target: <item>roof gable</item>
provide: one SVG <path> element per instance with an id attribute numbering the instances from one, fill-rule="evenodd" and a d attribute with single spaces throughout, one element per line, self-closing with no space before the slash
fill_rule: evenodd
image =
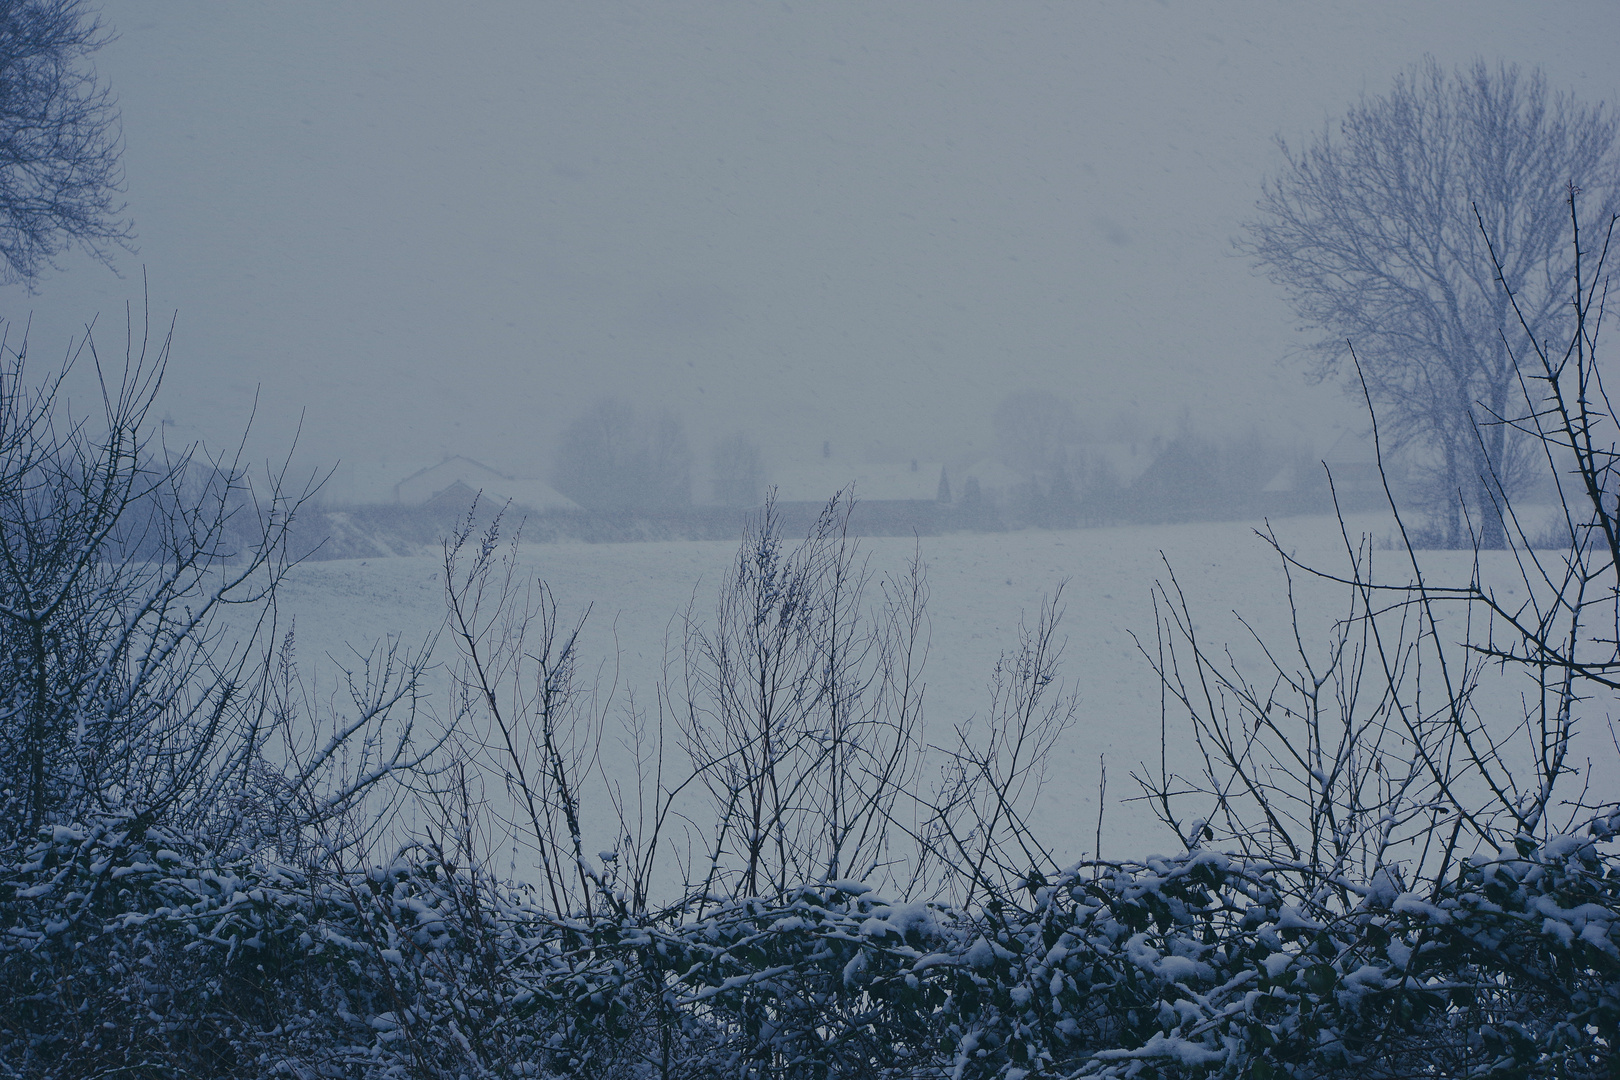
<path id="1" fill-rule="evenodd" d="M 508 501 L 535 511 L 579 509 L 578 505 L 541 480 L 513 478 L 465 456 L 455 455 L 419 471 L 395 484 L 395 500 L 408 505 L 424 505 L 442 495 L 453 495 L 458 485 L 469 492 L 481 492 L 487 500 L 503 503 Z"/>

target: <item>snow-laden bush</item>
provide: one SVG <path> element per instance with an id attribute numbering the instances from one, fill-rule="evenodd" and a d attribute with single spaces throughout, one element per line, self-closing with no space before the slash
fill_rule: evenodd
<path id="1" fill-rule="evenodd" d="M 223 859 L 193 838 L 127 823 L 91 829 L 56 828 L 8 862 L 0 890 L 0 980 L 8 1005 L 0 1014 L 0 1056 L 12 1076 L 75 1077 L 127 1070 L 139 1075 L 286 1076 L 524 1075 L 535 1062 L 562 1076 L 600 1056 L 620 1033 L 610 1010 L 577 1005 L 579 945 L 606 928 L 574 930 L 542 916 L 529 897 L 444 865 L 425 850 L 387 866 L 347 873 L 331 865 L 289 869 L 243 853 Z"/>
<path id="2" fill-rule="evenodd" d="M 9 998 L 0 1023 L 0 1056 L 12 1076 L 75 1077 L 124 1068 L 143 1075 L 901 1077 L 1163 1076 L 1609 1076 L 1620 1026 L 1620 875 L 1605 837 L 1566 837 L 1528 851 L 1470 860 L 1434 895 L 1398 891 L 1388 880 L 1355 887 L 1352 908 L 1291 904 L 1278 881 L 1295 870 L 1198 851 L 1133 865 L 1082 866 L 977 912 L 885 900 L 853 881 L 648 917 L 557 918 L 528 894 L 414 849 L 389 866 L 346 873 L 287 869 L 242 855 L 224 860 L 166 830 L 56 828 L 10 862 L 0 886 L 0 980 Z"/>

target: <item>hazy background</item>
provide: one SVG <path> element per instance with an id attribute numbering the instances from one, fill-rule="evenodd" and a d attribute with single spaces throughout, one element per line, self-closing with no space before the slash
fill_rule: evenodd
<path id="1" fill-rule="evenodd" d="M 140 304 L 143 269 L 157 318 L 179 311 L 167 404 L 175 433 L 217 445 L 238 435 L 258 389 L 255 453 L 284 449 L 302 409 L 305 461 L 395 462 L 463 453 L 510 472 L 543 475 L 560 427 L 604 393 L 682 413 L 696 453 L 735 428 L 753 432 L 777 465 L 818 455 L 825 439 L 852 457 L 962 459 L 988 448 L 991 408 L 1006 392 L 1033 387 L 1072 397 L 1097 437 L 1170 428 L 1184 412 L 1206 431 L 1260 425 L 1316 445 L 1355 414 L 1331 388 L 1311 388 L 1285 359 L 1295 338 L 1291 313 L 1230 247 L 1284 136 L 1302 140 L 1427 52 L 1449 66 L 1480 55 L 1546 67 L 1552 84 L 1590 101 L 1617 99 L 1620 3 L 1595 2 L 902 4 L 145 2 L 113 0 L 103 15 L 118 37 L 95 61 L 122 105 L 129 206 L 140 250 L 116 258 L 121 277 L 77 255 L 38 286 L 0 289 L 0 314 L 31 325 L 33 351 L 50 361 L 97 312 L 101 343 L 122 345 L 124 304 Z"/>

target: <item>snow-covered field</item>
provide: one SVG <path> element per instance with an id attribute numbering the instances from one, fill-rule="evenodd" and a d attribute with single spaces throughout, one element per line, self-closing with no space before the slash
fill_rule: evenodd
<path id="1" fill-rule="evenodd" d="M 939 536 L 920 540 L 930 588 L 926 710 L 930 732 L 943 739 L 955 723 L 985 710 L 987 679 L 1000 651 L 1015 646 L 1019 622 L 1065 581 L 1063 676 L 1079 695 L 1079 719 L 1056 749 L 1036 821 L 1060 858 L 1083 859 L 1095 848 L 1099 763 L 1106 758 L 1108 774 L 1102 855 L 1131 858 L 1177 845 L 1141 804 L 1121 801 L 1137 792 L 1129 771 L 1160 756 L 1160 686 L 1131 634 L 1151 648 L 1154 637 L 1153 585 L 1173 568 L 1206 642 L 1229 642 L 1238 661 L 1257 665 L 1257 651 L 1234 611 L 1269 641 L 1292 643 L 1277 554 L 1255 535 L 1256 523 L 1196 523 L 1184 525 Z M 712 613 L 718 584 L 736 553 L 736 544 L 725 542 L 529 545 L 520 554 L 530 571 L 550 584 L 565 613 L 592 607 L 584 638 L 584 657 L 617 685 L 620 704 L 632 689 L 638 702 L 650 702 L 664 666 L 666 637 L 678 648 L 676 617 L 692 603 L 699 618 Z M 326 682 L 387 634 L 414 647 L 430 637 L 443 618 L 442 566 L 436 557 L 311 563 L 296 568 L 280 594 L 281 618 L 295 618 L 301 672 Z M 1285 547 L 1318 567 L 1338 571 L 1345 567 L 1344 543 L 1332 518 L 1316 517 L 1275 521 L 1275 533 Z M 1345 589 L 1295 576 L 1308 647 L 1347 606 Z M 910 539 L 872 538 L 859 541 L 877 573 L 900 569 L 916 544 Z M 1469 559 L 1461 554 L 1431 553 L 1424 558 L 1431 580 L 1467 578 Z M 1189 761 L 1190 740 L 1172 713 L 1168 732 L 1172 764 Z M 1351 528 L 1386 537 L 1391 524 L 1376 516 L 1353 520 Z M 1383 550 L 1376 554 L 1393 575 L 1402 568 L 1403 553 Z M 442 677 L 428 682 L 443 701 Z M 454 648 L 447 636 L 440 644 L 441 657 Z M 1613 786 L 1613 758 L 1602 771 Z"/>

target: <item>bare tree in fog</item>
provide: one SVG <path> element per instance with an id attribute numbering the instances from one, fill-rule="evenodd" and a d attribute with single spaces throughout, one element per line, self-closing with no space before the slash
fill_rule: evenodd
<path id="1" fill-rule="evenodd" d="M 1462 544 L 1473 527 L 1486 547 L 1500 547 L 1505 539 L 1499 508 L 1515 482 L 1515 444 L 1505 423 L 1519 396 L 1519 358 L 1530 354 L 1529 343 L 1565 332 L 1571 252 L 1566 242 L 1568 189 L 1579 187 L 1591 212 L 1605 219 L 1616 205 L 1620 142 L 1612 115 L 1549 90 L 1543 72 L 1481 62 L 1449 73 L 1431 58 L 1398 76 L 1387 96 L 1365 97 L 1301 151 L 1279 140 L 1285 164 L 1266 184 L 1241 246 L 1286 294 L 1303 321 L 1323 335 L 1310 349 L 1316 376 L 1347 375 L 1358 397 L 1361 385 L 1346 363 L 1352 343 L 1368 392 L 1398 439 L 1424 456 L 1435 477 L 1435 503 L 1447 543 Z M 1507 290 L 1518 298 L 1526 320 L 1521 328 L 1508 303 Z M 1487 240 L 1501 260 L 1501 285 L 1492 267 Z"/>
<path id="2" fill-rule="evenodd" d="M 1071 400 L 1045 390 L 1031 389 L 1008 395 L 998 404 L 992 418 L 996 455 L 1004 464 L 1029 477 L 1019 501 L 1027 505 L 1012 508 L 1014 517 L 1047 526 L 1071 526 L 1078 498 L 1069 470 L 1068 446 L 1077 440 L 1079 427 Z"/>
<path id="3" fill-rule="evenodd" d="M 621 398 L 603 398 L 565 429 L 556 455 L 553 480 L 558 489 L 582 505 L 598 510 L 667 510 L 691 503 L 691 454 L 681 419 L 671 411 L 661 411 L 649 421 Z"/>
<path id="4" fill-rule="evenodd" d="M 284 854 L 305 849 L 313 833 L 356 810 L 380 783 L 420 759 L 411 749 L 410 706 L 421 667 L 390 646 L 349 683 L 355 712 L 313 719 L 296 676 L 290 633 L 277 642 L 275 590 L 295 561 L 288 553 L 289 524 L 311 494 L 288 485 L 283 471 L 252 481 L 236 456 L 211 458 L 198 446 L 169 449 L 154 436 L 150 416 L 167 367 L 171 330 L 155 337 L 130 322 L 123 363 L 106 363 L 87 333 L 66 362 L 35 381 L 27 364 L 27 341 L 11 344 L 0 329 L 0 850 L 16 852 L 54 826 L 143 829 L 158 824 L 210 834 L 210 844 L 269 845 Z M 88 359 L 101 393 L 101 411 L 78 420 L 68 415 L 64 388 L 75 359 Z M 229 611 L 249 613 L 246 636 L 230 631 Z"/>
<path id="5" fill-rule="evenodd" d="M 756 506 L 761 501 L 765 483 L 765 476 L 761 450 L 757 442 L 746 433 L 738 432 L 722 438 L 714 447 L 712 457 L 714 496 L 718 503 L 729 506 Z"/>
<path id="6" fill-rule="evenodd" d="M 106 263 L 110 245 L 124 245 L 134 236 L 117 196 L 122 187 L 120 128 L 116 102 L 85 65 L 88 57 L 110 39 L 78 0 L 0 0 L 0 259 L 0 283 L 23 282 L 31 285 L 64 249 L 75 242 Z"/>
<path id="7" fill-rule="evenodd" d="M 993 429 L 997 456 L 1006 464 L 1037 479 L 1048 480 L 1062 468 L 1066 445 L 1077 438 L 1078 424 L 1072 402 L 1065 397 L 1042 390 L 1031 389 L 1008 395 L 998 404 L 993 415 Z"/>

